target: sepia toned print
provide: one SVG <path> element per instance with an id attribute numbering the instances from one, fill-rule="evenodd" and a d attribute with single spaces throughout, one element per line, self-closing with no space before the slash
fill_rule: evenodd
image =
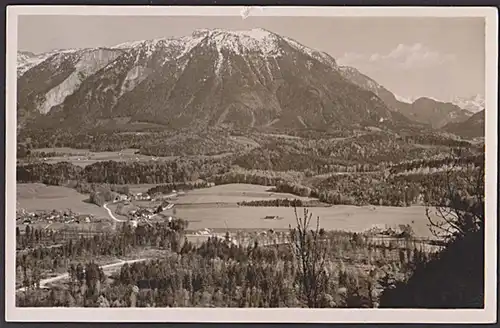
<path id="1" fill-rule="evenodd" d="M 82 14 L 75 8 L 65 14 L 16 15 L 16 50 L 10 52 L 10 80 L 15 82 L 15 102 L 16 168 L 14 217 L 5 217 L 15 237 L 16 256 L 12 263 L 12 311 L 34 311 L 38 308 L 51 308 L 50 321 L 72 308 L 165 310 L 220 311 L 254 310 L 265 308 L 295 311 L 320 308 L 381 311 L 391 309 L 456 310 L 455 320 L 462 309 L 477 310 L 476 321 L 491 320 L 496 302 L 488 292 L 488 248 L 496 243 L 495 204 L 484 179 L 494 155 L 486 118 L 497 106 L 488 74 L 487 15 L 402 16 L 269 14 L 272 9 L 253 10 L 233 7 L 231 14 L 151 15 Z M 194 316 L 177 315 L 172 321 L 197 321 Z"/>

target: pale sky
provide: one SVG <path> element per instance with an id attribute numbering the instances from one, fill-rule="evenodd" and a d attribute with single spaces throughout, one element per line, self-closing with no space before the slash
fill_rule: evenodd
<path id="1" fill-rule="evenodd" d="M 250 16 L 244 20 L 240 17 L 173 16 L 47 16 L 37 15 L 33 16 L 19 16 L 18 35 L 18 49 L 38 53 L 54 49 L 110 46 L 128 41 L 187 35 L 197 28 L 250 29 L 260 27 L 284 36 L 290 37 L 307 46 L 329 53 L 342 65 L 353 66 L 399 96 L 406 97 L 426 96 L 444 100 L 457 96 L 465 97 L 485 93 L 485 23 L 483 18 L 424 18 L 342 17 L 266 17 Z"/>

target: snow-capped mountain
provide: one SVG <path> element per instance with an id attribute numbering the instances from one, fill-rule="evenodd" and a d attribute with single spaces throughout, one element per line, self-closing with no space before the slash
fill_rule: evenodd
<path id="1" fill-rule="evenodd" d="M 395 98 L 400 102 L 409 104 L 413 103 L 416 98 L 410 97 L 405 97 L 395 94 L 394 93 Z"/>
<path id="2" fill-rule="evenodd" d="M 118 120 L 123 123 L 140 121 L 153 122 L 170 128 L 218 126 L 293 128 L 322 128 L 358 125 L 389 126 L 402 120 L 380 98 L 344 76 L 332 56 L 307 47 L 293 40 L 262 29 L 238 31 L 200 29 L 185 37 L 128 42 L 107 48 L 74 50 L 67 52 L 57 52 L 24 72 L 18 79 L 19 111 L 23 113 L 40 113 L 34 122 L 45 121 L 49 127 L 56 122 L 59 126 L 92 127 Z"/>
<path id="3" fill-rule="evenodd" d="M 469 111 L 475 113 L 479 112 L 485 109 L 485 101 L 484 96 L 478 94 L 470 97 L 458 97 L 454 98 L 451 102 L 461 108 Z"/>

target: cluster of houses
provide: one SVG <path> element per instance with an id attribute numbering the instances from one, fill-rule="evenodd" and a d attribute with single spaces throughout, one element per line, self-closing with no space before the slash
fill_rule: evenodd
<path id="1" fill-rule="evenodd" d="M 113 201 L 116 202 L 137 200 L 135 201 L 150 201 L 154 200 L 149 194 L 145 193 L 140 193 L 127 195 L 125 194 L 115 193 Z"/>
<path id="2" fill-rule="evenodd" d="M 115 193 L 113 197 L 113 202 L 121 202 L 134 201 L 132 200 L 139 201 L 163 201 L 171 199 L 185 193 L 181 191 L 172 190 L 169 194 L 158 193 L 152 196 L 147 193 L 138 192 L 140 193 L 126 195 L 126 194 Z"/>
<path id="3" fill-rule="evenodd" d="M 147 201 L 151 200 L 151 196 L 149 194 L 143 193 L 138 193 L 134 195 L 131 197 L 135 200 L 140 201 Z"/>
<path id="4" fill-rule="evenodd" d="M 141 208 L 132 210 L 129 212 L 130 220 L 130 224 L 135 227 L 137 226 L 139 222 L 145 222 L 150 224 L 149 220 L 153 218 L 153 216 L 162 212 L 173 208 L 175 204 L 166 202 L 164 202 L 156 208 Z M 168 220 L 171 221 L 173 217 L 168 217 Z"/>
<path id="5" fill-rule="evenodd" d="M 70 223 L 89 223 L 95 219 L 92 215 L 79 214 L 75 213 L 70 210 L 64 211 L 60 211 L 52 210 L 54 211 L 40 212 L 32 212 L 20 211 L 17 216 L 16 223 L 18 224 L 31 225 L 29 224 L 44 223 L 51 224 L 56 222 L 69 224 Z"/>
<path id="6" fill-rule="evenodd" d="M 138 208 L 140 209 L 135 209 L 130 211 L 129 214 L 132 220 L 135 219 L 150 219 L 154 214 L 155 210 L 151 208 Z"/>
<path id="7" fill-rule="evenodd" d="M 212 231 L 209 228 L 205 228 L 201 230 L 195 232 L 195 235 L 202 236 L 208 236 L 212 235 Z"/>

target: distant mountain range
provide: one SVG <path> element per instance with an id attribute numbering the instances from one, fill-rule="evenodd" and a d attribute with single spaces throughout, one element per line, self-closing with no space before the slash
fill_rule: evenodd
<path id="1" fill-rule="evenodd" d="M 384 101 L 389 108 L 402 114 L 413 121 L 429 125 L 435 128 L 440 128 L 449 123 L 454 123 L 463 122 L 473 115 L 473 113 L 454 104 L 440 101 L 430 98 L 422 97 L 412 101 L 397 96 L 385 88 L 369 77 L 363 74 L 356 69 L 351 67 L 340 67 L 341 74 L 353 83 L 367 90 L 371 91 Z"/>
<path id="2" fill-rule="evenodd" d="M 36 127 L 64 126 L 81 130 L 108 124 L 126 124 L 134 122 L 148 122 L 162 125 L 171 129 L 185 128 L 202 129 L 212 126 L 246 128 L 271 127 L 277 129 L 339 129 L 371 126 L 387 129 L 397 129 L 419 124 L 440 128 L 450 123 L 464 122 L 472 116 L 471 112 L 454 104 L 421 98 L 410 104 L 401 101 L 392 93 L 367 76 L 351 67 L 338 66 L 334 58 L 327 54 L 307 47 L 293 40 L 262 29 L 235 31 L 216 29 L 200 29 L 191 35 L 177 38 L 137 41 L 106 48 L 60 50 L 42 54 L 18 52 L 18 115 L 21 126 Z"/>
<path id="3" fill-rule="evenodd" d="M 466 138 L 470 138 L 485 137 L 485 111 L 483 110 L 476 113 L 467 120 L 463 122 L 457 123 L 450 123 L 443 127 L 443 130 Z"/>
<path id="4" fill-rule="evenodd" d="M 463 109 L 467 110 L 474 113 L 477 113 L 485 109 L 485 100 L 483 96 L 481 95 L 473 95 L 475 96 L 467 97 L 458 97 L 454 98 L 451 102 L 456 105 Z"/>

